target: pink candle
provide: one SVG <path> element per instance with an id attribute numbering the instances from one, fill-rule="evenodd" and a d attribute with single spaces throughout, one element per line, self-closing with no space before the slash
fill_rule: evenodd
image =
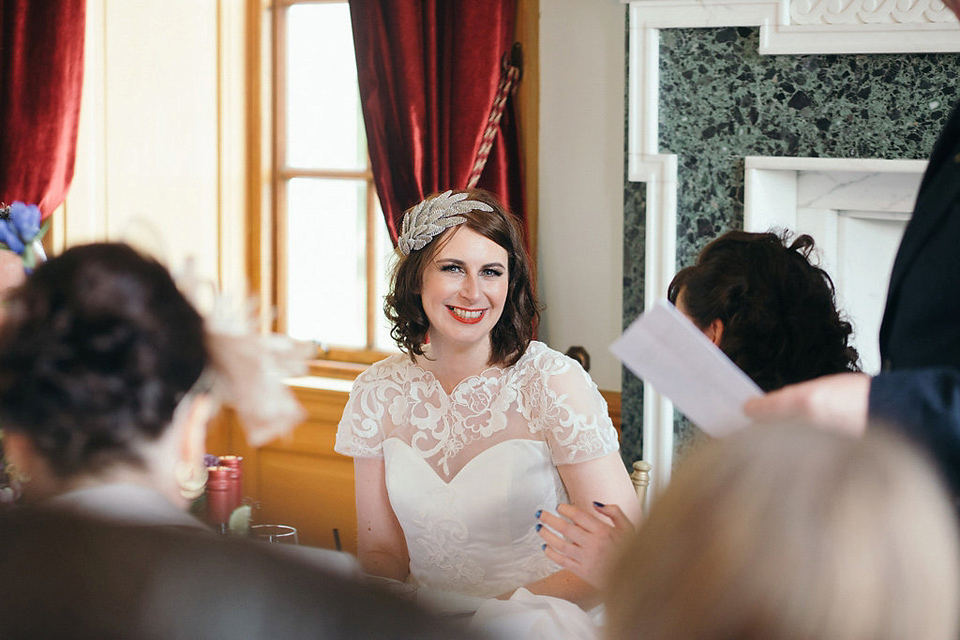
<path id="1" fill-rule="evenodd" d="M 240 456 L 229 455 L 220 457 L 220 465 L 228 467 L 230 471 L 228 475 L 229 479 L 228 493 L 231 512 L 242 504 L 243 491 L 242 480 L 242 462 L 243 458 Z"/>

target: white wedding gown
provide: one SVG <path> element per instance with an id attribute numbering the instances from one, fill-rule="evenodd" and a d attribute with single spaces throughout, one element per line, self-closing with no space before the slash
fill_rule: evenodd
<path id="1" fill-rule="evenodd" d="M 482 598 L 478 617 L 501 637 L 530 637 L 564 630 L 562 637 L 591 637 L 597 633 L 588 616 L 574 604 L 554 598 L 533 595 L 522 589 L 509 601 L 489 599 L 560 570 L 542 552 L 542 541 L 535 531 L 537 510 L 553 510 L 568 498 L 556 466 L 591 460 L 617 450 L 617 438 L 604 401 L 591 379 L 575 361 L 534 341 L 516 364 L 503 369 L 495 367 L 461 382 L 448 396 L 433 375 L 399 354 L 373 365 L 357 379 L 338 429 L 336 451 L 350 456 L 384 458 L 387 495 L 405 535 L 410 561 L 410 580 L 429 594 L 447 593 Z"/>

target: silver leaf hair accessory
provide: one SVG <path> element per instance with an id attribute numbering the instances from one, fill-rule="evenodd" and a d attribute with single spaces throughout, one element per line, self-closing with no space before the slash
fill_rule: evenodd
<path id="1" fill-rule="evenodd" d="M 398 247 L 403 255 L 409 255 L 411 251 L 419 250 L 425 246 L 435 237 L 448 228 L 461 224 L 467 220 L 461 215 L 476 210 L 492 212 L 493 208 L 488 204 L 474 200 L 467 200 L 468 193 L 453 194 L 453 190 L 448 190 L 443 193 L 423 201 L 411 208 L 404 216 L 398 241 Z"/>

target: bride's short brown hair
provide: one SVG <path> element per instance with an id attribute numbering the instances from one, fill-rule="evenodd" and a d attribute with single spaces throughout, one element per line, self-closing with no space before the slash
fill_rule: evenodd
<path id="1" fill-rule="evenodd" d="M 489 239 L 505 249 L 508 255 L 508 290 L 503 313 L 491 333 L 491 358 L 489 364 L 513 365 L 525 351 L 535 332 L 539 317 L 539 306 L 534 289 L 532 263 L 527 251 L 520 221 L 490 193 L 479 189 L 466 190 L 469 199 L 489 204 L 493 211 L 475 209 L 464 214 L 466 221 L 443 232 L 421 249 L 412 251 L 407 255 L 400 255 L 392 271 L 390 291 L 384 301 L 384 312 L 392 324 L 391 334 L 401 350 L 411 355 L 422 355 L 430 323 L 423 308 L 420 295 L 423 273 L 437 252 L 460 227 L 465 227 Z"/>

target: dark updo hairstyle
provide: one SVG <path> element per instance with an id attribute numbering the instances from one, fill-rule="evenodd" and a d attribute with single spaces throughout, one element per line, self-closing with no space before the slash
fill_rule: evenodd
<path id="1" fill-rule="evenodd" d="M 10 300 L 6 318 L 0 329 L 0 423 L 4 429 L 24 433 L 60 478 L 80 472 L 93 472 L 118 461 L 140 466 L 143 462 L 137 451 L 139 442 L 156 440 L 171 423 L 176 406 L 199 378 L 208 361 L 202 318 L 179 290 L 165 267 L 123 243 L 98 243 L 74 247 L 40 265 Z"/>
<path id="2" fill-rule="evenodd" d="M 717 318 L 724 324 L 719 348 L 765 391 L 829 374 L 859 370 L 857 350 L 849 344 L 853 326 L 836 309 L 834 286 L 829 274 L 809 261 L 815 242 L 809 235 L 800 235 L 791 244 L 789 233 L 730 231 L 710 242 L 700 253 L 695 264 L 679 271 L 668 287 L 668 299 L 676 305 L 678 297 L 695 324 L 704 330 Z"/>
<path id="3" fill-rule="evenodd" d="M 445 231 L 419 250 L 411 251 L 409 255 L 400 255 L 391 275 L 390 293 L 385 297 L 384 312 L 392 325 L 391 334 L 401 350 L 409 354 L 412 361 L 415 355 L 422 355 L 429 327 L 429 322 L 421 301 L 420 291 L 424 272 L 442 245 L 461 227 L 466 227 L 504 248 L 508 255 L 508 289 L 503 313 L 491 333 L 491 365 L 512 365 L 522 356 L 535 332 L 539 316 L 539 305 L 534 290 L 531 260 L 525 246 L 520 223 L 492 194 L 480 189 L 465 190 L 469 199 L 487 203 L 493 208 L 492 212 L 476 210 L 463 214 L 467 221 Z"/>

